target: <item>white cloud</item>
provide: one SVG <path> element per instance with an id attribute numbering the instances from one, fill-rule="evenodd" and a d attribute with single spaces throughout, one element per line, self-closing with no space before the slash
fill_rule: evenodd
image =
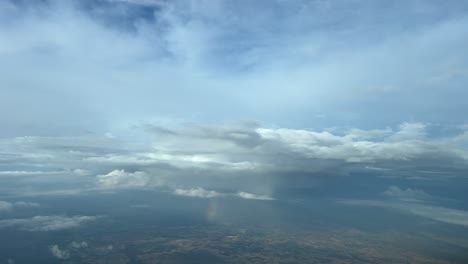
<path id="1" fill-rule="evenodd" d="M 194 197 L 203 198 L 211 198 L 222 195 L 222 194 L 219 193 L 215 191 L 210 190 L 206 190 L 202 188 L 193 188 L 191 189 L 175 189 L 173 193 L 177 195 L 184 196 Z"/>
<path id="2" fill-rule="evenodd" d="M 96 176 L 98 182 L 102 187 L 109 188 L 142 188 L 151 186 L 156 186 L 161 185 L 161 179 L 156 177 L 151 176 L 145 172 L 140 171 L 132 172 L 127 172 L 123 170 L 115 170 L 104 175 L 100 175 Z"/>
<path id="3" fill-rule="evenodd" d="M 31 218 L 25 219 L 8 219 L 0 220 L 0 228 L 8 228 L 15 227 L 21 230 L 30 231 L 54 231 L 67 229 L 74 228 L 78 227 L 88 222 L 95 221 L 99 217 L 93 216 L 75 216 L 69 217 L 63 216 L 56 215 L 52 216 L 36 216 Z"/>
<path id="4" fill-rule="evenodd" d="M 237 195 L 242 198 L 245 199 L 263 200 L 275 200 L 271 197 L 266 195 L 258 195 L 250 193 L 244 192 L 239 192 Z"/>
<path id="5" fill-rule="evenodd" d="M 61 250 L 58 245 L 52 245 L 48 247 L 53 256 L 59 259 L 63 259 L 61 260 L 68 259 L 70 256 L 70 252 L 67 250 Z"/>
<path id="6" fill-rule="evenodd" d="M 258 195 L 250 193 L 244 192 L 239 192 L 235 194 L 224 193 L 220 193 L 212 190 L 206 190 L 202 188 L 194 188 L 190 189 L 176 189 L 172 192 L 177 195 L 201 198 L 210 198 L 222 196 L 232 196 L 239 197 L 244 199 L 263 200 L 275 200 L 271 197 L 266 195 Z"/>
<path id="7" fill-rule="evenodd" d="M 417 129 L 408 129 L 412 125 L 404 124 L 401 129 L 391 134 L 387 134 L 383 141 L 379 140 L 372 141 L 368 140 L 361 140 L 352 134 L 343 136 L 335 135 L 327 131 L 319 132 L 303 130 L 283 129 L 270 129 L 260 128 L 256 131 L 261 135 L 262 139 L 267 140 L 271 143 L 279 143 L 283 144 L 283 151 L 292 151 L 298 155 L 309 158 L 322 159 L 341 160 L 347 162 L 361 163 L 387 160 L 392 161 L 400 161 L 414 159 L 435 152 L 435 149 L 440 149 L 439 155 L 445 152 L 440 142 L 424 142 L 419 140 L 423 133 L 419 130 L 424 128 L 416 123 Z M 417 132 L 412 131 L 417 130 Z"/>

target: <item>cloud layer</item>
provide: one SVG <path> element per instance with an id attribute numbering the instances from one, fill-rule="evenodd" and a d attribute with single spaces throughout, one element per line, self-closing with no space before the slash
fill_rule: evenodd
<path id="1" fill-rule="evenodd" d="M 382 178 L 418 181 L 443 181 L 454 178 L 464 179 L 468 163 L 468 152 L 464 144 L 468 142 L 467 132 L 460 129 L 458 134 L 447 136 L 434 136 L 425 124 L 417 123 L 404 123 L 395 129 L 371 130 L 354 129 L 317 131 L 311 130 L 263 127 L 253 122 L 239 122 L 227 124 L 207 125 L 187 125 L 165 126 L 145 124 L 135 128 L 145 138 L 144 143 L 126 142 L 124 138 L 90 137 L 67 137 L 55 138 L 29 137 L 3 140 L 2 144 L 5 155 L 0 157 L 12 170 L 4 170 L 0 180 L 4 182 L 4 190 L 23 192 L 32 184 L 37 191 L 63 192 L 68 189 L 75 192 L 100 189 L 148 189 L 169 188 L 177 193 L 195 196 L 216 196 L 218 193 L 204 193 L 202 189 L 233 193 L 239 192 L 273 194 L 276 188 L 288 188 L 288 182 L 294 183 L 291 175 L 305 175 L 312 181 L 328 176 L 329 178 L 358 174 L 372 175 Z M 383 194 L 409 198 L 416 195 L 423 199 L 424 194 L 415 189 L 401 190 L 391 188 Z M 21 149 L 15 148 L 16 144 L 21 144 Z"/>

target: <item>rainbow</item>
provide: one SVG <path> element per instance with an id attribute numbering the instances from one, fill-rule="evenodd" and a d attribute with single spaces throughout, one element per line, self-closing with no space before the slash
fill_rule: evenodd
<path id="1" fill-rule="evenodd" d="M 206 212 L 207 221 L 209 222 L 213 222 L 215 219 L 217 212 L 217 202 L 215 198 L 213 198 L 209 201 L 208 206 Z"/>

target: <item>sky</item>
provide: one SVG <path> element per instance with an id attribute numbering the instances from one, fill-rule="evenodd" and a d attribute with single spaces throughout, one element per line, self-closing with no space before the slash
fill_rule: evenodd
<path id="1" fill-rule="evenodd" d="M 121 190 L 157 190 L 197 199 L 221 197 L 267 201 L 297 198 L 304 193 L 314 197 L 326 197 L 351 206 L 371 206 L 394 208 L 446 223 L 468 226 L 468 197 L 465 193 L 468 168 L 468 48 L 468 1 L 426 1 L 382 1 L 274 0 L 270 1 L 174 0 L 46 0 L 23 1 L 5 0 L 0 3 L 0 197 L 21 197 L 58 194 L 77 195 L 87 192 L 113 192 Z M 32 223 L 62 220 L 71 225 L 81 221 L 95 221 L 97 216 L 79 216 L 61 219 L 58 215 L 20 221 L 0 222 L 0 227 L 21 225 L 34 230 Z M 7 202 L 0 202 L 0 211 L 35 205 Z"/>

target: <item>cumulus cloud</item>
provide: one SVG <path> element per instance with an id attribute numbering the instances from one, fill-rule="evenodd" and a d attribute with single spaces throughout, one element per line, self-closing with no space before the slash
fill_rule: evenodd
<path id="1" fill-rule="evenodd" d="M 212 198 L 218 196 L 222 195 L 221 194 L 215 191 L 209 190 L 205 190 L 202 188 L 193 188 L 191 189 L 175 189 L 173 193 L 177 195 L 184 196 L 194 197 L 203 198 Z"/>
<path id="2" fill-rule="evenodd" d="M 59 259 L 63 259 L 61 260 L 68 259 L 70 256 L 70 252 L 67 250 L 61 250 L 58 245 L 52 245 L 48 247 L 53 256 Z"/>
<path id="3" fill-rule="evenodd" d="M 31 218 L 25 219 L 8 219 L 0 220 L 0 228 L 17 228 L 21 230 L 28 231 L 55 231 L 73 228 L 76 228 L 88 222 L 95 221 L 99 217 L 93 216 L 75 216 L 69 217 L 63 216 L 56 215 L 52 216 L 36 216 Z"/>

